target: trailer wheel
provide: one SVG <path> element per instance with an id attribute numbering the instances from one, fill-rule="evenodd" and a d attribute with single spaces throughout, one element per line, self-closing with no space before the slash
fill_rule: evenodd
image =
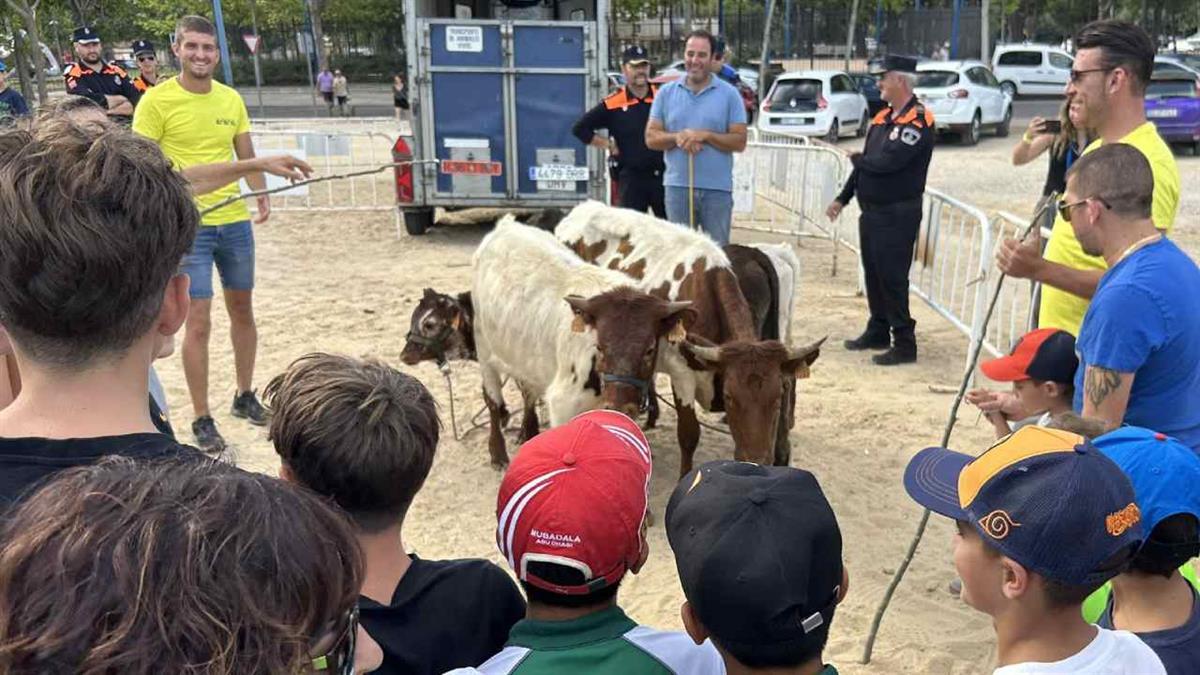
<path id="1" fill-rule="evenodd" d="M 423 209 L 406 209 L 402 211 L 403 215 L 405 228 L 408 234 L 414 236 L 419 236 L 424 235 L 433 224 L 433 209 L 421 208 Z"/>

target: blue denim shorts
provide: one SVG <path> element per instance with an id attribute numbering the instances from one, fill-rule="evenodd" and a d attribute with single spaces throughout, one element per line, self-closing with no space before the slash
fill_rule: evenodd
<path id="1" fill-rule="evenodd" d="M 253 230 L 249 219 L 224 225 L 198 227 L 196 238 L 191 251 L 184 256 L 181 268 L 190 278 L 190 297 L 194 299 L 209 299 L 213 298 L 212 270 L 214 262 L 220 275 L 222 285 L 225 290 L 251 290 L 254 285 L 255 253 Z"/>

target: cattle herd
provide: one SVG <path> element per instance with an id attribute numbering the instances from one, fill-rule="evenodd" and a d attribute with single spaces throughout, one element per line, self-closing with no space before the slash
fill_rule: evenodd
<path id="1" fill-rule="evenodd" d="M 669 376 L 677 418 L 681 476 L 691 470 L 701 428 L 694 407 L 725 413 L 737 460 L 782 465 L 790 463 L 788 432 L 794 424 L 795 380 L 807 376 L 824 340 L 793 347 L 791 329 L 794 296 L 800 263 L 788 245 L 719 246 L 705 235 L 648 215 L 592 201 L 574 208 L 552 233 L 504 217 L 473 253 L 473 288 L 456 296 L 426 289 L 414 312 L 401 360 L 410 365 L 423 361 L 476 360 L 480 364 L 484 400 L 490 416 L 489 453 L 497 468 L 509 461 L 502 430 L 510 417 L 502 395 L 502 376 L 514 380 L 524 397 L 520 443 L 538 434 L 537 402 L 544 401 L 553 427 L 584 411 L 604 407 L 636 416 L 646 413 L 645 427 L 654 427 L 658 416 L 654 373 Z"/>

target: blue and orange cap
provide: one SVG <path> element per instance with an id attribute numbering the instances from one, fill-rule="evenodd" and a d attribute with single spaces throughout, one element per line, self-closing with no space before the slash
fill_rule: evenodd
<path id="1" fill-rule="evenodd" d="M 1137 506 L 1132 485 L 1120 468 L 1081 436 L 1065 431 L 1029 426 L 1003 438 L 977 458 L 942 448 L 925 448 L 912 459 L 905 471 L 904 485 L 912 499 L 936 513 L 971 524 L 989 546 L 1048 579 L 1070 585 L 1098 585 L 1122 572 L 1142 541 L 1141 514 Z"/>

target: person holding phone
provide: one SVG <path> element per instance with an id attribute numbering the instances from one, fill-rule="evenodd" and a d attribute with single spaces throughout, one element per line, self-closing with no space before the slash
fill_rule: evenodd
<path id="1" fill-rule="evenodd" d="M 1060 109 L 1059 119 L 1045 119 L 1039 116 L 1032 119 L 1025 133 L 1013 150 L 1012 162 L 1015 167 L 1027 164 L 1049 150 L 1049 165 L 1042 193 L 1043 198 L 1054 192 L 1062 193 L 1065 189 L 1065 180 L 1066 172 L 1091 141 L 1091 136 L 1086 129 L 1077 127 L 1070 118 L 1068 110 L 1068 102 L 1064 101 Z"/>

